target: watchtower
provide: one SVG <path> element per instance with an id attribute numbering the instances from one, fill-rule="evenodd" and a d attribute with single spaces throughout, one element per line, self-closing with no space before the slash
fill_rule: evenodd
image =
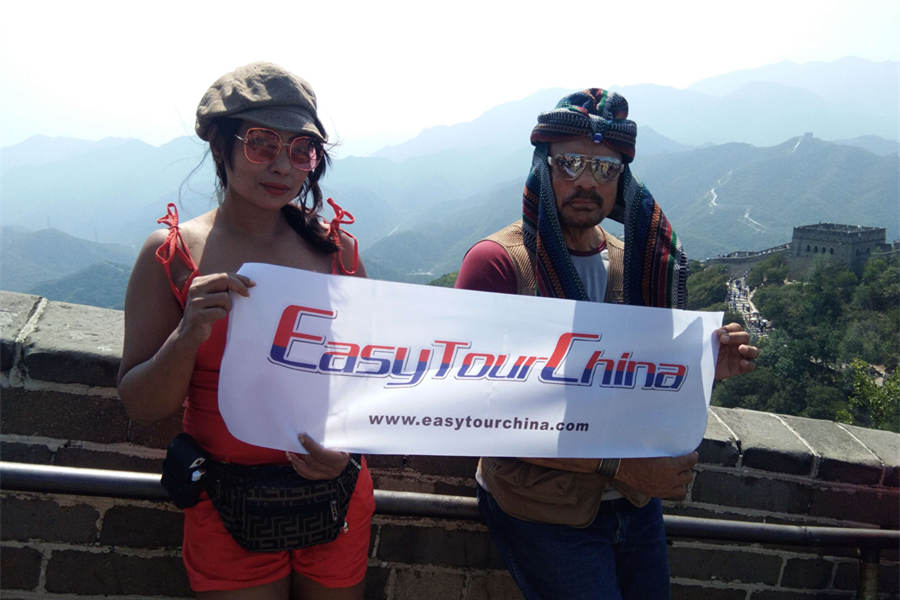
<path id="1" fill-rule="evenodd" d="M 884 247 L 886 240 L 886 229 L 877 227 L 824 223 L 801 226 L 793 228 L 791 248 L 791 256 L 797 259 L 814 260 L 820 258 L 829 258 L 844 264 L 854 271 L 860 273 L 871 253 Z"/>

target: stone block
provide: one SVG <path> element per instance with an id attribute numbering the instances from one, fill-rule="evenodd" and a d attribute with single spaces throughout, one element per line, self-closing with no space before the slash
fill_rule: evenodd
<path id="1" fill-rule="evenodd" d="M 858 557 L 858 549 L 852 546 L 830 545 L 823 545 L 811 543 L 800 546 L 793 544 L 779 544 L 771 543 L 764 546 L 769 549 L 787 552 L 794 554 L 802 552 L 804 557 L 794 557 L 800 560 L 815 558 L 822 558 L 831 561 L 833 564 L 842 559 L 852 559 Z M 788 522 L 776 523 L 774 519 L 767 519 L 766 523 L 805 526 L 803 525 L 819 526 L 808 521 L 804 522 Z M 834 523 L 829 522 L 820 526 L 833 527 Z"/>
<path id="2" fill-rule="evenodd" d="M 672 577 L 728 582 L 759 583 L 773 585 L 777 583 L 782 564 L 782 558 L 773 555 L 721 549 L 711 549 L 677 546 L 670 549 L 669 560 Z"/>
<path id="3" fill-rule="evenodd" d="M 40 296 L 4 291 L 0 291 L 0 371 L 9 371 L 14 363 L 16 348 L 16 338 L 31 316 L 40 300 Z"/>
<path id="4" fill-rule="evenodd" d="M 434 485 L 434 493 L 448 495 L 470 497 L 475 497 L 476 493 L 474 475 L 470 482 L 463 484 L 448 483 L 440 480 L 436 481 Z"/>
<path id="5" fill-rule="evenodd" d="M 408 466 L 416 472 L 424 474 L 451 477 L 460 477 L 473 478 L 476 470 L 477 458 L 473 457 L 453 457 L 431 456 L 408 456 Z"/>
<path id="6" fill-rule="evenodd" d="M 738 444 L 741 450 L 743 466 L 774 472 L 802 475 L 808 475 L 812 473 L 813 458 L 809 450 L 794 433 L 772 414 L 742 409 L 728 409 L 718 408 L 717 413 L 738 437 Z"/>
<path id="7" fill-rule="evenodd" d="M 463 600 L 524 600 L 522 593 L 507 571 L 489 571 L 483 575 L 472 574 L 465 596 Z"/>
<path id="8" fill-rule="evenodd" d="M 182 425 L 183 410 L 153 423 L 140 423 L 132 420 L 128 435 L 128 441 L 136 445 L 150 448 L 165 449 L 175 436 L 182 431 Z"/>
<path id="9" fill-rule="evenodd" d="M 388 473 L 388 474 L 373 472 L 372 476 L 374 488 L 379 490 L 402 491 L 428 493 L 434 493 L 434 483 L 429 481 L 425 481 L 413 475 L 407 475 Z"/>
<path id="10" fill-rule="evenodd" d="M 884 488 L 879 491 L 857 490 L 815 489 L 811 495 L 810 515 L 871 524 L 890 529 L 897 529 L 900 524 L 900 493 L 895 489 Z"/>
<path id="11" fill-rule="evenodd" d="M 886 562 L 882 561 L 878 568 L 878 591 L 888 594 L 893 594 L 891 598 L 900 598 L 900 567 L 894 562 Z M 834 587 L 840 590 L 856 590 L 859 585 L 859 561 L 843 562 L 838 564 L 834 574 Z"/>
<path id="12" fill-rule="evenodd" d="M 502 558 L 486 532 L 459 530 L 448 530 L 436 527 L 407 526 L 386 524 L 381 527 L 378 555 L 381 560 L 411 564 L 428 564 L 459 567 L 484 568 L 505 569 Z"/>
<path id="13" fill-rule="evenodd" d="M 859 580 L 859 561 L 852 562 L 842 562 L 838 564 L 835 571 L 834 582 L 833 584 L 836 589 L 845 590 L 853 590 L 857 589 Z M 879 579 L 881 576 L 881 572 L 885 570 L 882 566 L 879 570 Z"/>
<path id="14" fill-rule="evenodd" d="M 796 558 L 790 558 L 786 562 L 782 577 L 781 586 L 791 588 L 814 589 L 824 589 L 829 586 L 835 566 L 833 562 L 817 558 L 810 559 Z"/>
<path id="15" fill-rule="evenodd" d="M 444 572 L 433 572 L 416 569 L 396 569 L 393 589 L 393 597 L 398 599 L 417 598 L 426 598 L 430 600 L 458 600 L 462 595 L 465 584 L 465 576 L 461 574 Z"/>
<path id="16" fill-rule="evenodd" d="M 881 482 L 882 470 L 881 462 L 857 440 L 834 422 L 800 417 L 784 416 L 785 421 L 809 444 L 820 457 L 818 477 L 822 480 L 871 485 Z"/>
<path id="17" fill-rule="evenodd" d="M 24 364 L 29 375 L 33 379 L 63 383 L 79 383 L 91 386 L 114 387 L 121 357 L 124 327 L 122 311 L 60 302 L 49 302 L 38 320 L 35 328 L 24 342 Z"/>
<path id="18" fill-rule="evenodd" d="M 729 507 L 751 508 L 773 512 L 784 512 L 798 514 L 807 514 L 811 505 L 812 491 L 810 487 L 797 483 L 750 476 L 740 476 L 735 474 L 706 471 L 698 473 L 693 484 L 691 496 L 694 501 L 703 502 Z"/>
<path id="19" fill-rule="evenodd" d="M 695 585 L 687 585 L 679 583 L 673 583 L 671 586 L 671 596 L 672 600 L 746 600 L 747 592 L 743 590 L 731 589 L 726 589 L 715 587 L 706 587 Z"/>
<path id="20" fill-rule="evenodd" d="M 110 451 L 104 452 L 64 446 L 57 450 L 56 457 L 54 461 L 54 465 L 72 467 L 132 471 L 150 473 L 161 473 L 163 458 L 154 459 L 122 454 Z"/>
<path id="21" fill-rule="evenodd" d="M 104 545 L 123 546 L 137 548 L 178 548 L 182 545 L 183 515 L 182 511 L 129 506 L 115 506 L 106 512 L 100 534 L 100 543 Z"/>
<path id="22" fill-rule="evenodd" d="M 41 540 L 45 541 L 88 544 L 94 543 L 97 538 L 97 523 L 100 513 L 94 508 L 84 504 L 77 504 L 70 506 L 63 506 L 52 500 L 28 496 L 15 496 L 5 493 L 0 497 L 0 537 L 5 540 Z"/>
<path id="23" fill-rule="evenodd" d="M 3 389 L 3 418 L 0 422 L 0 433 L 30 436 L 42 436 L 61 439 L 70 439 L 103 443 L 113 443 L 127 441 L 128 420 L 123 407 L 118 399 L 95 396 L 85 396 L 45 390 L 25 390 L 21 388 Z"/>
<path id="24" fill-rule="evenodd" d="M 863 428 L 855 426 L 843 424 L 839 426 L 844 428 L 851 433 L 879 458 L 885 467 L 884 486 L 900 487 L 900 434 L 881 430 Z"/>
<path id="25" fill-rule="evenodd" d="M 715 407 L 711 407 L 709 412 L 706 430 L 702 441 L 698 449 L 699 455 L 699 462 L 707 464 L 713 464 L 732 467 L 736 465 L 740 454 L 737 441 L 719 419 L 717 415 L 719 410 L 726 410 Z"/>
<path id="26" fill-rule="evenodd" d="M 42 558 L 41 553 L 32 548 L 24 547 L 4 547 L 0 548 L 0 580 L 4 592 L 3 596 L 6 597 L 5 590 L 34 590 L 39 582 Z"/>
<path id="27" fill-rule="evenodd" d="M 369 566 L 366 573 L 364 596 L 364 600 L 388 600 L 387 593 L 387 588 L 390 575 L 390 569 L 378 566 Z"/>
<path id="28" fill-rule="evenodd" d="M 3 461 L 36 464 L 50 464 L 53 457 L 53 453 L 47 445 L 39 444 L 33 444 L 13 442 L 0 442 L 0 457 Z"/>
<path id="29" fill-rule="evenodd" d="M 370 469 L 404 469 L 407 465 L 407 457 L 404 455 L 368 455 L 366 458 L 368 465 Z"/>
<path id="30" fill-rule="evenodd" d="M 880 592 L 892 594 L 896 597 L 900 596 L 900 567 L 896 562 L 892 563 L 887 563 L 882 562 L 879 569 L 879 584 L 878 588 Z"/>
<path id="31" fill-rule="evenodd" d="M 167 557 L 150 557 L 130 556 L 114 553 L 100 553 L 75 550 L 58 550 L 53 552 L 47 565 L 45 588 L 50 593 L 104 596 L 115 595 L 167 596 L 187 597 L 192 595 L 181 558 L 177 556 Z"/>

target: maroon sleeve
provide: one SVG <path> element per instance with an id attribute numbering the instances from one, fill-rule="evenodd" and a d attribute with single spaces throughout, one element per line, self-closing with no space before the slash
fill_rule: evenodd
<path id="1" fill-rule="evenodd" d="M 467 253 L 464 258 L 455 284 L 455 288 L 515 294 L 518 287 L 516 274 L 512 261 L 504 248 L 498 243 L 488 240 L 482 240 L 474 245 Z"/>

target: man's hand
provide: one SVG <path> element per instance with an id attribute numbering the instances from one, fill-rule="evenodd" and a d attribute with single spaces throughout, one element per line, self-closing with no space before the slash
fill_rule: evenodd
<path id="1" fill-rule="evenodd" d="M 694 476 L 693 467 L 698 461 L 697 451 L 687 455 L 676 457 L 640 458 L 622 458 L 615 479 L 642 493 L 661 498 L 683 499 L 687 492 L 687 488 Z"/>
<path id="2" fill-rule="evenodd" d="M 749 345 L 750 338 L 748 333 L 742 329 L 738 323 L 731 323 L 718 330 L 720 345 L 716 366 L 715 379 L 724 379 L 736 375 L 753 371 L 755 367 L 754 360 L 758 357 L 759 351 L 757 347 Z"/>

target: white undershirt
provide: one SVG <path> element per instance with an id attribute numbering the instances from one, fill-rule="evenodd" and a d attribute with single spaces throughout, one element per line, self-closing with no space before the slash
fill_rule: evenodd
<path id="1" fill-rule="evenodd" d="M 589 300 L 596 302 L 604 302 L 608 278 L 609 262 L 609 254 L 605 246 L 602 251 L 586 256 L 570 255 L 573 265 L 583 284 Z"/>

